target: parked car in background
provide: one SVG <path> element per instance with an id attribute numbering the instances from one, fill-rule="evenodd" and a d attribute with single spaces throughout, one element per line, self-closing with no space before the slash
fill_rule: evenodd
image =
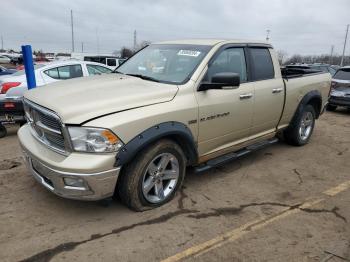
<path id="1" fill-rule="evenodd" d="M 125 61 L 126 59 L 111 57 L 92 57 L 86 56 L 85 58 L 84 56 L 84 61 L 91 61 L 103 64 L 113 68 L 114 69 L 115 69 Z"/>
<path id="2" fill-rule="evenodd" d="M 94 62 L 103 64 L 108 66 L 114 69 L 116 68 L 123 63 L 126 59 L 121 58 L 116 56 L 105 54 L 84 53 L 80 53 L 76 52 L 71 54 L 71 58 L 74 59 L 78 59 L 78 60 Z"/>
<path id="3" fill-rule="evenodd" d="M 329 103 L 327 107 L 327 110 L 333 111 L 337 109 L 338 106 L 346 107 L 350 109 L 350 66 L 339 68 L 333 77 L 331 85 L 331 91 L 329 101 Z"/>
<path id="4" fill-rule="evenodd" d="M 0 55 L 0 63 L 3 64 L 7 64 L 11 62 L 11 59 L 8 57 L 4 55 Z"/>
<path id="5" fill-rule="evenodd" d="M 110 67 L 102 65 L 98 63 L 71 60 L 65 61 L 55 62 L 44 64 L 37 64 L 34 66 L 35 70 L 36 83 L 38 87 L 46 85 L 55 82 L 74 78 L 105 74 L 114 71 Z M 5 124 L 21 123 L 25 122 L 22 100 L 23 95 L 27 88 L 27 84 L 25 71 L 21 70 L 8 77 L 0 79 L 0 127 Z"/>
<path id="6" fill-rule="evenodd" d="M 18 71 L 14 69 L 8 69 L 2 66 L 0 66 L 0 76 L 9 75 L 13 74 L 14 73 Z"/>

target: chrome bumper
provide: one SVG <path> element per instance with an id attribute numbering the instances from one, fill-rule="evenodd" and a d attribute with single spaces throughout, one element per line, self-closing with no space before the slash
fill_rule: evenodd
<path id="1" fill-rule="evenodd" d="M 81 200 L 88 200 L 92 201 L 104 199 L 113 196 L 116 184 L 120 171 L 120 167 L 102 172 L 89 174 L 77 173 L 71 173 L 53 169 L 31 156 L 30 153 L 23 150 L 24 159 L 27 167 L 36 180 L 46 188 L 57 195 L 65 198 Z M 66 185 L 63 178 L 81 179 L 82 185 L 78 187 Z"/>

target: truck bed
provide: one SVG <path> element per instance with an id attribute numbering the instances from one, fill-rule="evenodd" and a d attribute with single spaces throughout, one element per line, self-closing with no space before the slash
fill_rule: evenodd
<path id="1" fill-rule="evenodd" d="M 283 71 L 282 72 L 285 88 L 285 104 L 282 115 L 281 120 L 279 124 L 279 128 L 282 128 L 288 125 L 292 118 L 299 104 L 304 96 L 311 91 L 318 92 L 322 98 L 321 111 L 327 103 L 330 90 L 331 80 L 331 75 L 325 72 L 305 69 L 289 69 L 285 72 L 289 76 L 283 75 Z"/>

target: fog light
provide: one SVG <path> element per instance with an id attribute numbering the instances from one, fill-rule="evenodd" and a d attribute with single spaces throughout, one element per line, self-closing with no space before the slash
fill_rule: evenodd
<path id="1" fill-rule="evenodd" d="M 80 178 L 69 177 L 65 177 L 63 178 L 65 185 L 73 187 L 85 187 L 84 184 L 84 180 Z"/>

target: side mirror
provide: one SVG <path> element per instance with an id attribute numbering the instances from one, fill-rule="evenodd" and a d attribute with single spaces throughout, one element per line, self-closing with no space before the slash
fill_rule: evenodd
<path id="1" fill-rule="evenodd" d="M 198 91 L 203 91 L 211 89 L 225 89 L 225 87 L 238 87 L 240 84 L 240 78 L 239 74 L 235 73 L 225 72 L 221 72 L 223 73 L 217 73 L 212 76 L 210 82 L 204 82 L 199 86 Z"/>

